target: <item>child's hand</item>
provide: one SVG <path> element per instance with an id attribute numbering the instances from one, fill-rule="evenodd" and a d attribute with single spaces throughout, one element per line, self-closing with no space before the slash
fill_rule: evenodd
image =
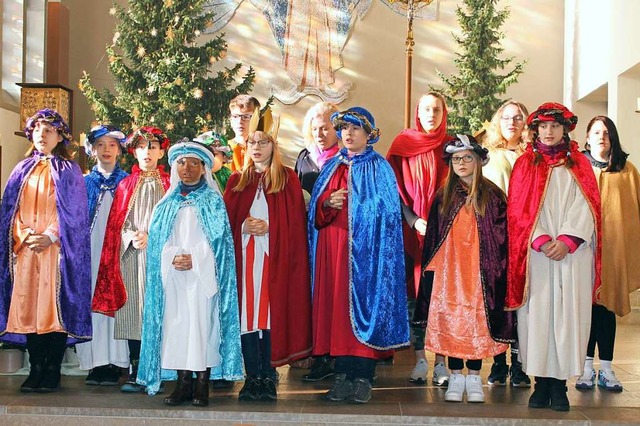
<path id="1" fill-rule="evenodd" d="M 187 271 L 193 268 L 192 262 L 192 258 L 190 254 L 181 254 L 175 256 L 173 260 L 172 264 L 176 270 L 181 271 Z"/>
<path id="2" fill-rule="evenodd" d="M 423 218 L 418 218 L 415 223 L 414 225 L 414 229 L 418 232 L 419 235 L 424 236 L 426 233 L 427 224 L 426 220 L 422 219 Z"/>
<path id="3" fill-rule="evenodd" d="M 148 240 L 148 235 L 146 232 L 140 231 L 136 231 L 133 238 L 132 243 L 133 247 L 139 250 L 141 250 L 146 249 Z"/>
<path id="4" fill-rule="evenodd" d="M 347 189 L 339 189 L 334 191 L 330 196 L 324 203 L 326 207 L 335 208 L 333 209 L 341 210 L 344 204 L 345 198 L 346 200 Z"/>
<path id="5" fill-rule="evenodd" d="M 251 217 L 248 217 L 244 223 L 243 229 L 243 233 L 253 235 L 259 236 L 264 235 L 268 232 L 268 223 L 263 220 Z"/>
<path id="6" fill-rule="evenodd" d="M 560 261 L 565 258 L 569 251 L 569 247 L 563 242 L 559 240 L 555 240 L 544 245 L 542 249 L 546 256 L 550 259 L 556 261 Z M 547 247 L 546 252 L 544 249 L 545 245 Z"/>
<path id="7" fill-rule="evenodd" d="M 44 251 L 48 247 L 52 244 L 52 241 L 48 235 L 40 234 L 32 234 L 25 239 L 24 244 L 30 249 L 36 253 L 40 253 Z"/>

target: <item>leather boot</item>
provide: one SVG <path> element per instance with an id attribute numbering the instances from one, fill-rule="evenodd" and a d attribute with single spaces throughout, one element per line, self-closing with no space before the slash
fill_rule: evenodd
<path id="1" fill-rule="evenodd" d="M 43 345 L 45 345 L 46 360 L 42 379 L 36 391 L 42 393 L 56 392 L 60 389 L 61 371 L 61 366 L 66 348 L 67 333 L 54 332 L 43 335 Z"/>
<path id="2" fill-rule="evenodd" d="M 529 400 L 528 406 L 531 408 L 546 408 L 550 405 L 551 380 L 553 379 L 542 377 L 535 377 L 535 386 L 534 391 L 531 396 Z"/>
<path id="3" fill-rule="evenodd" d="M 193 394 L 192 405 L 200 407 L 208 406 L 209 402 L 209 386 L 210 368 L 208 368 L 204 371 L 200 371 L 196 372 L 196 377 L 194 393 Z"/>
<path id="4" fill-rule="evenodd" d="M 193 372 L 188 370 L 177 370 L 178 377 L 175 389 L 168 397 L 164 398 L 164 404 L 173 406 L 181 404 L 192 399 L 193 391 Z"/>
<path id="5" fill-rule="evenodd" d="M 20 391 L 26 393 L 36 392 L 41 382 L 43 373 L 45 360 L 43 348 L 41 342 L 41 336 L 34 333 L 27 334 L 27 350 L 29 355 L 30 371 L 28 376 L 21 386 Z"/>
<path id="6" fill-rule="evenodd" d="M 551 409 L 557 411 L 570 411 L 570 406 L 567 394 L 566 380 L 550 379 L 551 383 L 550 394 L 551 405 Z"/>

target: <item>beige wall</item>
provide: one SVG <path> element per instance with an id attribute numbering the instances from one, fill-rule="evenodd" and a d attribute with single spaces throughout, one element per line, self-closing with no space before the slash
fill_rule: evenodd
<path id="1" fill-rule="evenodd" d="M 382 132 L 382 138 L 375 148 L 384 154 L 393 138 L 402 128 L 404 98 L 404 41 L 406 34 L 406 19 L 392 12 L 379 1 L 374 1 L 364 19 L 356 22 L 343 53 L 344 67 L 336 73 L 336 78 L 341 81 L 351 81 L 353 85 L 349 98 L 341 104 L 341 108 L 357 105 L 365 106 L 372 111 Z M 507 38 L 504 43 L 505 55 L 528 61 L 525 71 L 518 84 L 510 89 L 506 96 L 516 98 L 532 109 L 546 100 L 562 101 L 563 39 L 563 3 L 556 0 L 541 0 L 533 3 L 525 0 L 501 1 L 511 7 L 511 16 L 504 28 Z M 257 81 L 254 94 L 263 99 L 269 96 L 269 82 L 287 82 L 281 63 L 280 53 L 264 17 L 249 1 L 244 0 L 229 25 L 223 29 L 229 46 L 228 56 L 221 65 L 229 65 L 238 61 L 257 70 Z M 70 79 L 74 88 L 83 70 L 90 72 L 96 85 L 109 85 L 110 81 L 103 47 L 112 39 L 114 19 L 108 15 L 111 1 L 62 0 L 69 8 L 71 15 Z M 416 52 L 414 63 L 414 106 L 419 93 L 427 89 L 428 84 L 438 84 L 436 69 L 449 73 L 454 71 L 453 62 L 455 46 L 450 33 L 458 28 L 455 15 L 456 0 L 440 0 L 439 21 L 417 21 L 415 30 Z M 319 99 L 308 96 L 291 107 L 276 103 L 273 110 L 282 117 L 281 141 L 291 164 L 299 149 L 301 120 L 306 110 Z M 76 134 L 89 125 L 93 117 L 77 87 L 74 94 Z"/>
<path id="2" fill-rule="evenodd" d="M 29 144 L 26 138 L 14 135 L 14 132 L 19 131 L 19 114 L 0 107 L 0 144 L 2 147 L 2 155 L 0 181 L 0 186 L 3 192 L 9 175 L 13 168 L 18 162 L 24 158 L 24 154 L 29 149 Z"/>

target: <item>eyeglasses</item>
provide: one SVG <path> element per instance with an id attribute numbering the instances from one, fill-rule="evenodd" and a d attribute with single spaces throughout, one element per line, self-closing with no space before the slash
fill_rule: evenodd
<path id="1" fill-rule="evenodd" d="M 513 121 L 514 122 L 522 122 L 524 119 L 525 118 L 521 115 L 517 115 L 515 116 L 510 117 L 506 116 L 502 116 L 501 119 L 502 121 L 509 122 Z"/>
<path id="2" fill-rule="evenodd" d="M 257 145 L 261 146 L 259 147 L 264 147 L 268 145 L 271 141 L 267 139 L 262 139 L 264 140 L 254 141 L 252 140 L 247 142 L 247 145 L 251 147 L 255 147 Z"/>
<path id="3" fill-rule="evenodd" d="M 461 157 L 459 156 L 453 156 L 452 155 L 451 160 L 453 164 L 460 164 L 461 160 L 464 163 L 469 163 L 473 162 L 475 158 L 474 157 L 473 155 L 465 155 Z"/>
<path id="4" fill-rule="evenodd" d="M 252 117 L 252 114 L 231 114 L 231 119 L 236 120 L 246 121 L 250 121 Z"/>

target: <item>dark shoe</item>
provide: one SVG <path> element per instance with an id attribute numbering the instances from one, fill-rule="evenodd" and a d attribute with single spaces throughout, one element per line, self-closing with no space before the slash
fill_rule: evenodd
<path id="1" fill-rule="evenodd" d="M 28 393 L 36 392 L 39 387 L 41 381 L 43 376 L 43 369 L 42 365 L 36 364 L 31 366 L 30 372 L 27 378 L 22 384 L 20 390 L 21 392 Z"/>
<path id="2" fill-rule="evenodd" d="M 104 379 L 105 375 L 107 372 L 107 366 L 99 366 L 92 369 L 85 380 L 85 384 L 88 385 L 97 386 L 101 384 Z"/>
<path id="3" fill-rule="evenodd" d="M 322 395 L 322 399 L 329 401 L 343 401 L 347 399 L 352 393 L 353 386 L 353 382 L 346 379 L 346 373 L 335 374 L 335 381 L 331 389 L 326 393 Z"/>
<path id="4" fill-rule="evenodd" d="M 551 409 L 557 411 L 570 411 L 570 406 L 567 394 L 566 380 L 547 379 L 551 381 L 550 400 L 551 398 Z"/>
<path id="5" fill-rule="evenodd" d="M 235 383 L 232 381 L 222 379 L 218 379 L 216 380 L 211 380 L 211 386 L 214 390 L 217 389 L 219 390 L 224 389 L 231 389 Z"/>
<path id="6" fill-rule="evenodd" d="M 206 369 L 205 371 L 200 371 L 196 373 L 196 378 L 192 402 L 193 406 L 203 407 L 208 406 L 209 402 L 209 385 L 210 369 Z"/>
<path id="7" fill-rule="evenodd" d="M 535 386 L 534 391 L 531 396 L 527 405 L 531 408 L 545 408 L 549 407 L 551 399 L 551 379 L 542 377 L 535 377 Z"/>
<path id="8" fill-rule="evenodd" d="M 348 397 L 347 402 L 354 404 L 363 404 L 368 403 L 371 398 L 372 390 L 372 386 L 370 380 L 363 378 L 356 378 L 353 383 L 352 394 Z"/>
<path id="9" fill-rule="evenodd" d="M 493 363 L 492 365 L 490 374 L 487 381 L 490 386 L 502 386 L 506 385 L 509 371 L 509 366 L 505 363 Z"/>
<path id="10" fill-rule="evenodd" d="M 259 399 L 262 401 L 277 401 L 277 396 L 276 383 L 274 379 L 270 377 L 262 378 L 262 382 L 260 388 Z"/>
<path id="11" fill-rule="evenodd" d="M 315 359 L 314 363 L 309 374 L 307 374 L 302 377 L 302 381 L 309 382 L 314 382 L 323 380 L 330 377 L 334 375 L 335 373 L 333 366 L 333 359 L 329 356 L 323 356 Z"/>
<path id="12" fill-rule="evenodd" d="M 100 385 L 105 386 L 115 386 L 119 384 L 120 379 L 122 375 L 122 371 L 120 367 L 110 364 L 105 369 L 100 382 Z"/>
<path id="13" fill-rule="evenodd" d="M 36 390 L 36 392 L 43 393 L 49 393 L 58 391 L 60 387 L 61 374 L 59 365 L 49 365 L 44 369 L 42 379 L 39 385 Z"/>
<path id="14" fill-rule="evenodd" d="M 177 370 L 178 377 L 174 391 L 169 396 L 164 398 L 163 403 L 171 406 L 175 406 L 191 400 L 193 396 L 193 372 L 186 370 Z"/>
<path id="15" fill-rule="evenodd" d="M 522 369 L 522 364 L 517 361 L 513 361 L 510 370 L 510 380 L 511 386 L 516 387 L 529 388 L 531 385 L 531 381 L 529 377 Z"/>
<path id="16" fill-rule="evenodd" d="M 239 393 L 239 401 L 255 401 L 260 398 L 261 382 L 257 377 L 248 376 L 245 380 L 244 386 Z"/>

